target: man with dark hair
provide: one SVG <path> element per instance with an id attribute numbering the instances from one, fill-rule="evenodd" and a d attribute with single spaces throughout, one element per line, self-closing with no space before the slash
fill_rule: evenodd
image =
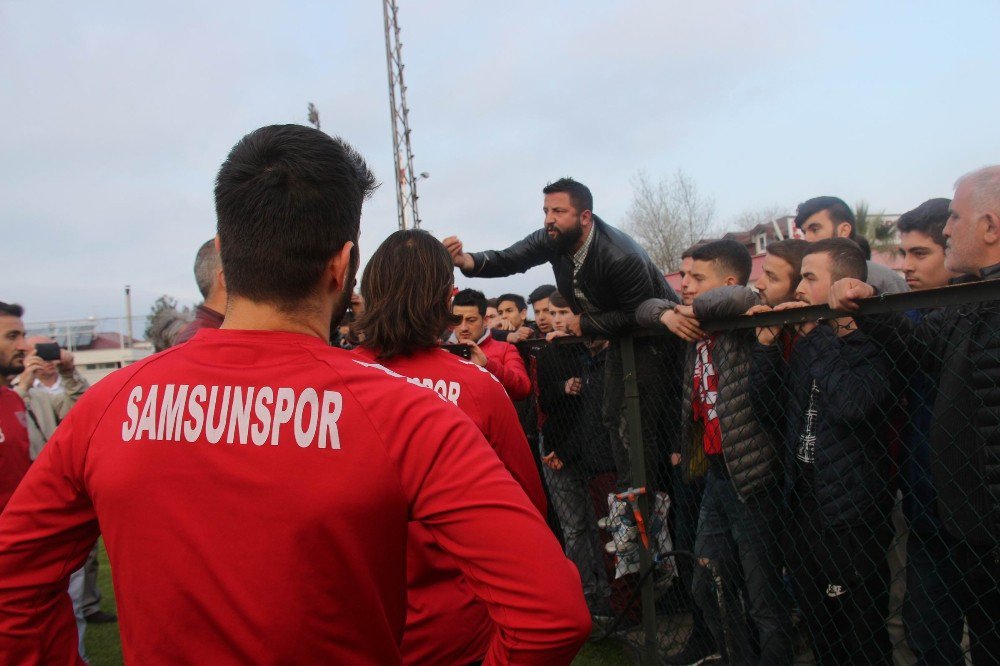
<path id="1" fill-rule="evenodd" d="M 952 555 L 962 578 L 950 591 L 969 628 L 970 651 L 973 663 L 994 663 L 1000 652 L 1000 626 L 996 621 L 1000 607 L 1000 561 L 997 557 L 1000 541 L 1000 467 L 993 462 L 1000 458 L 1000 404 L 997 400 L 997 378 L 1000 374 L 1000 300 L 944 306 L 925 315 L 918 323 L 903 314 L 859 316 L 861 328 L 893 352 L 897 371 L 908 377 L 921 370 L 933 379 L 935 392 L 929 428 L 930 462 L 938 518 L 953 544 Z M 1000 164 L 970 172 L 958 180 L 942 235 L 946 238 L 945 269 L 965 276 L 955 282 L 994 281 L 1000 279 Z M 857 301 L 876 294 L 870 286 L 848 278 L 834 285 L 830 297 L 830 306 L 850 311 L 858 308 Z M 953 642 L 953 627 L 940 642 Z"/>
<path id="2" fill-rule="evenodd" d="M 756 662 L 754 643 L 758 646 L 760 663 L 777 664 L 792 662 L 791 624 L 782 584 L 779 553 L 781 453 L 773 434 L 751 409 L 749 372 L 754 335 L 740 331 L 703 335 L 688 347 L 684 372 L 679 449 L 674 452 L 690 483 L 693 470 L 708 467 L 693 550 L 698 562 L 691 584 L 692 594 L 712 634 L 699 644 L 694 634 L 681 652 L 666 659 L 669 664 L 691 664 L 724 651 L 726 632 L 735 653 L 727 655 L 731 663 Z M 717 240 L 695 247 L 691 253 L 692 263 L 682 282 L 682 293 L 693 299 L 693 313 L 699 321 L 703 318 L 702 306 L 712 305 L 711 298 L 732 299 L 727 288 L 744 289 L 753 263 L 745 245 L 733 240 Z M 654 298 L 642 304 L 636 314 L 640 323 L 649 327 L 665 326 L 679 304 Z M 721 572 L 727 611 L 723 628 L 711 572 L 707 567 L 713 561 Z M 749 613 L 759 634 L 754 641 L 746 617 L 739 611 L 741 580 L 745 581 Z M 751 294 L 743 305 L 744 310 L 756 300 Z"/>
<path id="3" fill-rule="evenodd" d="M 930 455 L 930 436 L 935 390 L 933 377 L 919 369 L 908 379 L 906 390 L 906 407 L 909 418 L 903 432 L 899 477 L 903 493 L 902 507 L 908 529 L 905 541 L 905 595 L 902 601 L 902 618 L 907 642 L 919 664 L 958 664 L 964 661 L 961 645 L 964 617 L 952 592 L 962 580 L 955 559 L 954 541 L 944 529 L 936 512 L 936 494 L 933 486 Z M 920 290 L 942 287 L 958 276 L 946 268 L 944 228 L 948 220 L 950 200 L 945 198 L 929 199 L 897 220 L 904 274 L 911 289 Z M 906 314 L 917 324 L 931 311 L 911 310 Z"/>
<path id="4" fill-rule="evenodd" d="M 796 239 L 787 239 L 768 244 L 761 274 L 755 283 L 761 302 L 772 307 L 784 302 L 795 300 L 795 290 L 801 279 L 801 263 L 809 245 L 807 241 Z"/>
<path id="5" fill-rule="evenodd" d="M 354 284 L 361 208 L 375 181 L 360 157 L 348 144 L 309 127 L 287 125 L 259 128 L 239 141 L 220 169 L 215 192 L 220 249 L 230 299 L 223 328 L 199 331 L 189 343 L 145 359 L 105 378 L 83 397 L 35 462 L 0 519 L 0 663 L 73 663 L 68 600 L 62 592 L 67 572 L 80 565 L 100 529 L 115 567 L 125 661 L 154 664 L 176 661 L 177 654 L 195 663 L 399 663 L 406 608 L 406 538 L 408 522 L 418 521 L 457 564 L 497 625 L 484 662 L 567 663 L 586 637 L 590 623 L 575 571 L 569 567 L 541 517 L 467 416 L 436 395 L 329 345 L 330 324 L 345 312 Z"/>
<path id="6" fill-rule="evenodd" d="M 609 439 L 603 431 L 600 415 L 600 407 L 603 390 L 603 371 L 607 341 L 591 340 L 573 344 L 550 344 L 541 349 L 538 358 L 538 403 L 545 416 L 540 447 L 546 484 L 562 536 L 566 555 L 578 567 L 585 597 L 595 620 L 611 621 L 610 588 L 597 526 L 598 520 L 592 498 L 591 484 L 594 478 L 614 468 Z M 548 294 L 554 326 L 549 338 L 567 336 L 567 322 L 573 315 L 568 303 L 557 290 Z"/>
<path id="7" fill-rule="evenodd" d="M 534 316 L 534 321 L 540 335 L 545 336 L 553 330 L 552 322 L 549 310 L 549 299 L 551 295 L 556 289 L 554 285 L 546 284 L 538 287 L 529 294 L 528 303 L 531 305 Z"/>
<path id="8" fill-rule="evenodd" d="M 795 224 L 803 233 L 808 242 L 840 237 L 854 240 L 858 238 L 854 212 L 842 199 L 830 196 L 822 196 L 807 200 L 798 206 Z M 901 293 L 909 290 L 906 283 L 896 272 L 885 266 L 868 260 L 867 281 L 882 294 Z"/>
<path id="9" fill-rule="evenodd" d="M 508 293 L 497 297 L 497 304 L 498 314 L 502 321 L 501 328 L 511 331 L 516 331 L 526 324 L 527 320 L 527 304 L 524 298 L 520 295 Z"/>
<path id="10" fill-rule="evenodd" d="M 505 250 L 465 253 L 460 239 L 453 237 L 443 239 L 457 266 L 469 277 L 504 277 L 546 263 L 552 266 L 558 288 L 570 304 L 575 316 L 567 323 L 572 334 L 610 338 L 603 416 L 611 437 L 620 483 L 627 487 L 632 476 L 622 415 L 623 395 L 622 364 L 617 338 L 635 328 L 635 309 L 647 298 L 677 298 L 661 272 L 632 238 L 607 224 L 593 213 L 593 198 L 587 186 L 564 177 L 544 187 L 544 226 Z M 644 439 L 649 459 L 647 465 L 648 485 L 656 486 L 663 467 L 662 452 L 673 433 L 664 420 L 678 403 L 677 382 L 679 348 L 671 341 L 637 339 L 635 345 L 643 418 Z"/>
<path id="11" fill-rule="evenodd" d="M 4 508 L 31 464 L 27 412 L 22 397 L 9 387 L 8 380 L 24 371 L 25 357 L 35 349 L 27 342 L 22 321 L 23 309 L 20 305 L 0 302 L 0 374 L 4 378 L 0 383 L 0 512 Z"/>
<path id="12" fill-rule="evenodd" d="M 205 302 L 196 307 L 194 319 L 177 334 L 174 344 L 179 344 L 188 341 L 202 328 L 218 328 L 222 325 L 227 301 L 227 292 L 216 238 L 212 238 L 202 244 L 196 255 L 194 270 L 197 285 Z"/>
<path id="13" fill-rule="evenodd" d="M 360 287 L 367 308 L 354 325 L 363 343 L 354 352 L 366 361 L 407 377 L 410 382 L 427 387 L 461 409 L 473 420 L 516 481 L 520 484 L 542 516 L 546 512 L 545 497 L 532 455 L 515 412 L 500 383 L 486 371 L 437 347 L 438 332 L 454 322 L 449 306 L 453 282 L 453 266 L 450 255 L 440 242 L 423 230 L 403 230 L 391 234 L 368 260 Z M 483 659 L 495 626 L 484 605 L 469 590 L 460 570 L 421 524 L 413 522 L 409 524 L 407 549 L 408 607 L 402 650 L 404 664 L 469 664 Z"/>
<path id="14" fill-rule="evenodd" d="M 493 374 L 502 384 L 511 400 L 517 401 L 525 399 L 530 393 L 531 385 L 524 363 L 516 348 L 511 344 L 494 339 L 490 330 L 485 327 L 486 298 L 481 292 L 471 289 L 464 289 L 456 294 L 452 302 L 452 312 L 458 319 L 450 342 L 467 345 L 470 349 L 472 362 Z"/>
<path id="15" fill-rule="evenodd" d="M 857 328 L 851 316 L 799 324 L 800 335 L 787 359 L 777 341 L 778 327 L 758 328 L 750 379 L 750 399 L 759 416 L 784 435 L 785 499 L 790 511 L 785 558 L 818 664 L 881 664 L 890 663 L 892 651 L 886 627 L 889 582 L 886 552 L 894 531 L 889 518 L 893 502 L 889 484 L 890 461 L 883 435 L 889 411 L 896 399 L 889 381 L 891 367 L 880 346 Z M 848 238 L 832 238 L 813 243 L 803 259 L 796 301 L 778 305 L 775 310 L 826 304 L 832 282 L 847 276 L 863 282 L 867 268 L 862 250 Z M 768 306 L 757 305 L 748 312 L 768 311 Z"/>

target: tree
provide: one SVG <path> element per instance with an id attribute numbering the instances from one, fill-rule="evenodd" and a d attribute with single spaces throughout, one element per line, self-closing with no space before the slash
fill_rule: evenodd
<path id="1" fill-rule="evenodd" d="M 167 295 L 161 295 L 155 302 L 147 316 L 147 323 L 144 332 L 144 338 L 153 342 L 157 352 L 171 346 L 173 338 L 186 323 L 192 320 L 192 310 L 186 306 L 179 310 L 177 308 L 177 300 Z"/>
<path id="2" fill-rule="evenodd" d="M 713 199 L 700 193 L 692 178 L 679 171 L 672 176 L 654 183 L 640 170 L 632 180 L 633 198 L 628 211 L 625 228 L 648 253 L 653 261 L 663 271 L 674 271 L 680 266 L 680 256 L 684 250 L 711 232 L 715 208 Z"/>
<path id="3" fill-rule="evenodd" d="M 776 204 L 760 208 L 744 210 L 732 219 L 731 225 L 744 231 L 748 231 L 763 223 L 769 223 L 782 216 L 786 215 L 786 211 L 784 207 Z"/>
<path id="4" fill-rule="evenodd" d="M 855 230 L 867 239 L 872 250 L 878 252 L 891 252 L 896 249 L 898 242 L 896 226 L 894 222 L 885 219 L 885 212 L 871 213 L 868 202 L 861 200 L 855 206 Z"/>

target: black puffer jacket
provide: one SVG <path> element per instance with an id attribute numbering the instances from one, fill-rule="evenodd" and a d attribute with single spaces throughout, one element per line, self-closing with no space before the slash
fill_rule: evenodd
<path id="1" fill-rule="evenodd" d="M 929 314 L 918 324 L 904 315 L 875 315 L 859 319 L 862 329 L 894 353 L 896 368 L 907 377 L 919 367 L 938 380 L 930 436 L 932 471 L 940 516 L 946 529 L 956 537 L 983 546 L 1000 546 L 1000 268 L 999 264 L 982 270 L 979 277 L 984 281 L 997 281 L 998 300 L 943 307 Z"/>
<path id="2" fill-rule="evenodd" d="M 717 374 L 719 391 L 715 406 L 719 418 L 724 459 L 735 488 L 743 501 L 755 493 L 774 487 L 781 479 L 780 433 L 761 422 L 751 403 L 750 363 L 756 338 L 752 329 L 720 333 L 713 337 L 712 358 Z M 701 321 L 736 316 L 759 302 L 757 295 L 745 286 L 714 288 L 694 300 L 694 315 Z M 688 461 L 692 455 L 692 407 L 694 366 L 696 361 L 696 344 L 686 344 L 680 422 L 679 453 Z M 677 304 L 664 299 L 652 299 L 642 304 L 637 311 L 637 318 L 640 325 L 652 328 L 663 328 L 659 318 L 663 312 Z"/>
<path id="3" fill-rule="evenodd" d="M 593 219 L 593 233 L 596 233 L 578 277 L 579 287 L 588 300 L 598 311 L 581 316 L 581 328 L 584 335 L 607 337 L 636 327 L 634 311 L 645 300 L 651 298 L 667 298 L 677 301 L 677 296 L 645 252 L 631 237 L 606 223 L 595 215 Z M 475 267 L 465 274 L 471 277 L 503 277 L 522 272 L 547 262 L 552 265 L 558 289 L 578 314 L 582 311 L 575 298 L 572 255 L 558 253 L 552 248 L 544 228 L 539 229 L 505 250 L 471 253 Z"/>
<path id="4" fill-rule="evenodd" d="M 785 496 L 789 497 L 800 473 L 796 457 L 814 379 L 819 389 L 817 419 L 815 425 L 815 492 L 825 526 L 832 528 L 850 525 L 879 523 L 887 519 L 893 502 L 890 486 L 890 457 L 884 436 L 887 417 L 896 400 L 889 386 L 890 362 L 878 345 L 863 332 L 857 331 L 839 339 L 828 325 L 820 324 L 813 331 L 797 340 L 786 364 L 779 344 L 766 346 L 755 343 L 750 381 L 752 402 L 761 414 L 773 419 L 775 427 L 784 425 Z"/>

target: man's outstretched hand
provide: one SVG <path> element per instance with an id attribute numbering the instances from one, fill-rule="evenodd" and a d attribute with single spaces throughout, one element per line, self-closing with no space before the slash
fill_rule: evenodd
<path id="1" fill-rule="evenodd" d="M 462 243 L 459 238 L 455 236 L 444 238 L 442 242 L 451 255 L 454 265 L 464 271 L 468 271 L 474 269 L 474 262 L 470 254 L 464 252 Z"/>

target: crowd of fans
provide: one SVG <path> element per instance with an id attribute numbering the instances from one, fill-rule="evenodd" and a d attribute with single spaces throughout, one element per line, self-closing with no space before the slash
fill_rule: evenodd
<path id="1" fill-rule="evenodd" d="M 850 207 L 837 197 L 817 197 L 800 204 L 795 222 L 803 237 L 770 243 L 754 285 L 750 252 L 735 240 L 704 240 L 683 252 L 679 296 L 634 240 L 594 215 L 590 189 L 568 178 L 545 187 L 544 227 L 505 250 L 468 253 L 456 236 L 439 241 L 420 230 L 393 233 L 369 258 L 357 294 L 342 279 L 324 343 L 348 350 L 353 365 L 424 387 L 468 416 L 514 483 L 485 463 L 483 481 L 501 503 L 522 496 L 509 511 L 532 519 L 515 523 L 528 534 L 542 515 L 578 574 L 580 591 L 595 627 L 635 626 L 638 611 L 624 586 L 636 583 L 631 558 L 643 547 L 655 550 L 657 590 L 673 590 L 692 620 L 682 645 L 664 658 L 667 664 L 730 663 L 791 664 L 801 630 L 818 664 L 887 664 L 895 658 L 921 664 L 1000 663 L 1000 299 L 881 314 L 854 312 L 868 298 L 1000 278 L 1000 167 L 989 167 L 960 178 L 953 199 L 931 199 L 898 218 L 903 276 L 868 259 Z M 517 621 L 537 622 L 553 597 L 526 595 L 527 576 L 504 586 L 479 552 L 429 512 L 419 475 L 401 472 L 413 514 L 405 521 L 407 606 L 399 656 L 406 663 L 476 663 L 520 650 L 499 619 L 506 608 L 518 607 Z M 69 351 L 43 361 L 40 340 L 25 339 L 20 306 L 1 303 L 0 313 L 0 503 L 3 507 L 85 389 Z M 233 315 L 234 298 L 274 304 L 274 292 L 229 249 L 253 242 L 226 228 L 220 203 L 220 236 L 199 247 L 193 272 L 204 299 L 191 322 L 164 322 L 157 347 L 200 350 Z M 523 295 L 454 288 L 454 267 L 469 277 L 499 278 L 550 262 L 555 280 Z M 568 615 L 531 628 L 561 636 L 556 661 L 575 651 L 582 625 Z M 82 658 L 85 570 L 93 570 L 93 543 L 87 542 L 88 564 L 68 576 Z M 634 367 L 641 418 L 641 449 L 626 414 L 625 366 Z M 6 548 L 18 548 L 17 515 L 0 522 Z M 14 595 L 9 563 L 0 556 L 0 594 Z M 464 521 L 478 548 L 493 527 Z M 768 323 L 741 327 L 712 326 L 743 315 Z M 636 455 L 645 463 L 646 487 L 633 488 Z M 441 479 L 433 492 L 450 497 L 465 490 Z M 347 272 L 355 250 L 349 244 L 336 267 Z M 649 516 L 639 513 L 636 492 L 649 497 Z M 448 423 L 426 435 L 452 441 Z M 794 309 L 829 305 L 822 318 Z M 0 620 L 0 646 L 16 631 Z M 404 450 L 393 465 L 413 465 Z M 774 324 L 773 312 L 786 313 L 788 323 Z"/>

